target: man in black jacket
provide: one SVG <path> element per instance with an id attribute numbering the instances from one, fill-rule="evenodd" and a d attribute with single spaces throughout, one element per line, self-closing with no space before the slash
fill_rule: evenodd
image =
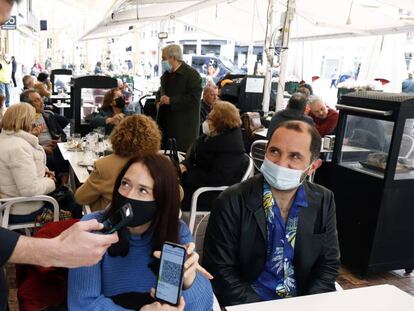
<path id="1" fill-rule="evenodd" d="M 204 245 L 204 266 L 214 277 L 212 283 L 214 291 L 221 305 L 226 306 L 326 292 L 335 290 L 335 282 L 340 265 L 336 225 L 335 204 L 332 192 L 318 185 L 304 181 L 307 175 L 312 174 L 320 165 L 319 152 L 321 145 L 321 139 L 316 129 L 305 122 L 297 121 L 288 121 L 281 124 L 272 134 L 266 150 L 266 157 L 261 170 L 264 175 L 258 175 L 240 184 L 230 187 L 219 196 L 212 211 L 206 233 Z"/>
<path id="2" fill-rule="evenodd" d="M 158 108 L 159 106 L 157 121 L 163 133 L 162 149 L 168 148 L 167 143 L 169 138 L 176 138 L 178 150 L 186 152 L 190 146 L 195 141 L 199 134 L 200 103 L 202 87 L 201 86 L 201 78 L 198 72 L 193 68 L 184 62 L 181 47 L 173 44 L 164 48 L 162 53 L 163 67 L 167 69 L 161 77 L 161 85 L 159 95 L 156 101 Z"/>
<path id="3" fill-rule="evenodd" d="M 36 110 L 36 116 L 35 121 L 36 127 L 32 133 L 38 136 L 39 143 L 45 150 L 47 157 L 47 166 L 49 170 L 54 171 L 62 184 L 66 184 L 68 179 L 69 165 L 68 161 L 64 160 L 62 155 L 57 146 L 57 142 L 66 141 L 66 136 L 59 121 L 58 116 L 51 111 L 44 109 L 44 103 L 42 98 L 38 92 L 32 88 L 21 93 L 20 98 L 20 102 L 25 102 L 33 106 Z M 62 125 L 66 127 L 67 123 Z"/>
<path id="4" fill-rule="evenodd" d="M 280 111 L 273 115 L 269 125 L 268 131 L 268 135 L 267 139 L 270 139 L 270 133 L 273 133 L 276 127 L 283 122 L 291 120 L 297 120 L 306 122 L 310 124 L 310 125 L 314 125 L 312 118 L 304 114 L 305 110 L 308 100 L 308 98 L 302 93 L 297 92 L 292 95 L 287 104 L 286 109 Z"/>

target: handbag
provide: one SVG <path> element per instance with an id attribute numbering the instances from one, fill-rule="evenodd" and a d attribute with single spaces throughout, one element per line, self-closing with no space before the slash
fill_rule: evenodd
<path id="1" fill-rule="evenodd" d="M 168 140 L 167 147 L 164 151 L 164 155 L 168 156 L 171 161 L 176 169 L 179 180 L 181 177 L 181 171 L 179 166 L 180 164 L 177 147 L 176 140 L 175 138 L 171 138 L 169 139 Z"/>
<path id="2" fill-rule="evenodd" d="M 261 117 L 259 112 L 246 112 L 241 116 L 243 129 L 244 128 L 247 132 L 248 135 L 251 139 L 254 135 L 254 132 L 263 128 L 263 126 L 261 123 Z"/>

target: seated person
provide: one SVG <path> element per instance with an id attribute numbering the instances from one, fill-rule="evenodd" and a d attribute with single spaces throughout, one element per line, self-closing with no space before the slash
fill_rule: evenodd
<path id="1" fill-rule="evenodd" d="M 54 171 L 62 184 L 66 184 L 68 179 L 69 163 L 63 159 L 63 157 L 57 146 L 57 143 L 66 141 L 66 135 L 61 126 L 61 122 L 59 122 L 58 116 L 51 111 L 44 109 L 43 99 L 37 91 L 32 88 L 21 93 L 20 97 L 20 101 L 32 105 L 36 110 L 35 122 L 34 123 L 36 127 L 32 132 L 38 136 L 39 143 L 44 149 L 47 155 L 47 166 L 53 171 Z M 64 118 L 68 122 L 66 118 Z"/>
<path id="2" fill-rule="evenodd" d="M 246 164 L 245 151 L 240 128 L 241 121 L 238 109 L 233 104 L 226 102 L 218 101 L 202 125 L 204 134 L 197 139 L 186 158 L 180 165 L 182 176 L 181 180 L 184 188 L 184 195 L 183 210 L 190 210 L 191 199 L 193 192 L 200 187 L 211 186 L 228 186 L 240 182 L 243 175 Z"/>
<path id="3" fill-rule="evenodd" d="M 118 88 L 114 88 L 105 93 L 102 105 L 97 115 L 95 115 L 91 121 L 90 125 L 92 129 L 100 127 L 105 127 L 105 134 L 108 135 L 112 132 L 113 128 L 118 125 L 125 116 L 125 108 L 126 104 L 122 92 Z"/>
<path id="4" fill-rule="evenodd" d="M 261 173 L 242 183 L 229 188 L 218 197 L 211 214 L 205 236 L 203 257 L 205 268 L 215 276 L 212 282 L 214 291 L 221 305 L 227 306 L 335 291 L 335 282 L 340 266 L 340 256 L 337 236 L 335 208 L 333 193 L 321 186 L 306 181 L 306 176 L 313 173 L 321 164 L 319 157 L 321 138 L 316 129 L 307 123 L 300 121 L 288 121 L 279 125 L 272 134 L 266 149 L 265 160 L 261 168 Z"/>
<path id="5" fill-rule="evenodd" d="M 35 77 L 31 75 L 25 75 L 22 80 L 23 84 L 23 90 L 32 89 L 34 88 L 35 84 Z"/>
<path id="6" fill-rule="evenodd" d="M 203 98 L 201 102 L 200 113 L 200 124 L 201 124 L 206 120 L 208 115 L 211 111 L 214 105 L 218 99 L 218 88 L 215 84 L 209 83 L 208 82 L 203 91 Z"/>
<path id="7" fill-rule="evenodd" d="M 269 125 L 268 131 L 268 135 L 267 139 L 269 140 L 271 132 L 272 134 L 277 126 L 283 122 L 291 120 L 297 120 L 306 122 L 312 125 L 314 125 L 312 118 L 304 114 L 307 103 L 307 97 L 302 93 L 297 92 L 292 95 L 287 104 L 286 109 L 280 111 L 273 115 Z"/>
<path id="8" fill-rule="evenodd" d="M 37 82 L 35 83 L 34 84 L 33 88 L 43 97 L 49 98 L 52 94 L 52 85 L 48 75 L 49 74 L 41 72 L 37 77 Z"/>
<path id="9" fill-rule="evenodd" d="M 27 197 L 48 194 L 55 190 L 55 180 L 54 175 L 46 166 L 46 156 L 44 150 L 39 144 L 38 138 L 30 133 L 35 119 L 35 109 L 26 103 L 21 103 L 10 106 L 4 115 L 2 123 L 2 131 L 0 134 L 0 198 L 18 197 L 22 196 Z M 47 209 L 54 209 L 50 203 L 36 202 L 29 203 L 17 203 L 11 208 L 10 223 L 33 222 L 37 216 Z"/>
<path id="10" fill-rule="evenodd" d="M 86 204 L 90 205 L 92 211 L 102 210 L 108 206 L 112 197 L 112 193 L 115 181 L 119 173 L 131 157 L 148 154 L 154 154 L 158 152 L 160 148 L 161 134 L 155 122 L 149 117 L 142 115 L 135 115 L 127 117 L 115 128 L 110 137 L 110 141 L 112 145 L 113 153 L 94 162 L 94 169 L 87 180 L 75 193 L 75 200 L 80 204 Z"/>
<path id="11" fill-rule="evenodd" d="M 311 96 L 308 103 L 310 110 L 309 116 L 312 118 L 319 133 L 322 137 L 328 135 L 335 134 L 336 127 L 338 122 L 339 113 L 335 110 L 331 108 L 327 107 L 320 97 L 315 96 Z"/>
<path id="12" fill-rule="evenodd" d="M 179 194 L 179 185 L 175 168 L 172 163 L 167 157 L 158 154 L 134 158 L 129 161 L 121 171 L 115 182 L 111 206 L 106 210 L 86 215 L 83 220 L 96 219 L 101 222 L 108 218 L 126 203 L 130 203 L 132 207 L 134 216 L 128 227 L 118 231 L 119 242 L 111 246 L 100 262 L 93 266 L 69 270 L 68 293 L 68 310 L 154 310 L 140 307 L 153 301 L 149 294 L 152 288 L 156 287 L 159 265 L 159 254 L 153 252 L 160 250 L 165 241 L 181 244 L 187 248 L 187 258 L 183 286 L 183 295 L 185 303 L 185 310 L 204 311 L 211 311 L 213 303 L 213 293 L 209 280 L 210 276 L 198 263 L 198 255 L 193 252 L 194 246 L 192 236 L 186 224 L 179 220 L 180 199 Z M 128 308 L 125 303 L 135 306 Z"/>

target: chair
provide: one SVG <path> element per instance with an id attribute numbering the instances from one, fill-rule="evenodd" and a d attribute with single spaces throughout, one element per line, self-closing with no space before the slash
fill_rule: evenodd
<path id="1" fill-rule="evenodd" d="M 185 152 L 177 151 L 179 160 L 180 163 L 185 160 L 186 154 Z M 161 150 L 157 153 L 161 154 L 165 154 L 165 150 Z M 167 154 L 168 156 L 169 152 L 167 149 Z"/>
<path id="2" fill-rule="evenodd" d="M 45 195 L 40 195 L 36 196 L 28 197 L 24 197 L 4 198 L 0 199 L 0 219 L 1 227 L 11 230 L 25 229 L 27 235 L 30 235 L 28 229 L 38 226 L 38 224 L 34 222 L 23 223 L 15 224 L 9 224 L 9 217 L 12 206 L 17 203 L 28 202 L 34 202 L 38 201 L 47 202 L 51 203 L 53 205 L 53 209 L 54 221 L 59 221 L 59 205 L 57 201 L 53 197 Z"/>
<path id="3" fill-rule="evenodd" d="M 258 169 L 260 168 L 264 160 L 266 151 L 266 146 L 268 142 L 268 140 L 255 140 L 251 146 L 250 152 L 250 156 L 253 158 L 255 167 Z"/>
<path id="4" fill-rule="evenodd" d="M 197 204 L 199 196 L 204 193 L 209 192 L 221 192 L 228 188 L 228 186 L 221 186 L 219 187 L 202 187 L 196 190 L 193 194 L 191 203 L 190 216 L 189 224 L 190 232 L 193 233 L 194 231 L 195 222 L 197 214 L 198 215 L 205 215 L 210 212 L 197 212 Z M 249 162 L 248 166 L 241 180 L 241 182 L 242 182 L 253 176 L 254 172 L 254 164 L 252 159 L 246 154 L 247 155 L 245 155 Z"/>
<path id="5" fill-rule="evenodd" d="M 335 282 L 335 285 L 336 291 L 344 291 L 344 290 L 338 282 Z"/>
<path id="6" fill-rule="evenodd" d="M 196 228 L 194 233 L 194 237 L 196 248 L 196 250 L 199 255 L 199 262 L 202 262 L 203 256 L 204 239 L 210 215 L 209 211 L 201 220 L 198 224 Z"/>

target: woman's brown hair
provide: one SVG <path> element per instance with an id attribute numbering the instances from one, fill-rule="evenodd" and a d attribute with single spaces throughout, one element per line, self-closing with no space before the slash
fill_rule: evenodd
<path id="1" fill-rule="evenodd" d="M 141 157 L 135 157 L 129 160 L 118 176 L 114 186 L 111 207 L 105 212 L 103 220 L 105 220 L 112 216 L 119 208 L 117 203 L 119 195 L 118 190 L 121 184 L 122 179 L 131 165 L 135 163 L 142 163 L 148 170 L 154 181 L 153 193 L 157 208 L 157 213 L 149 229 L 153 234 L 153 241 L 152 239 L 153 250 L 160 250 L 165 241 L 169 241 L 175 243 L 179 243 L 179 222 L 180 196 L 178 178 L 175 168 L 170 160 L 166 156 L 157 154 L 145 155 Z"/>
<path id="2" fill-rule="evenodd" d="M 121 91 L 117 88 L 113 88 L 105 93 L 103 101 L 101 108 L 103 110 L 109 110 L 113 111 L 112 108 L 112 102 L 114 101 L 116 94 L 116 92 Z"/>
<path id="3" fill-rule="evenodd" d="M 229 129 L 240 128 L 241 122 L 239 111 L 232 103 L 224 101 L 219 101 L 214 104 L 213 110 L 209 113 L 208 118 L 211 122 L 214 128 L 217 133 L 221 133 Z"/>
<path id="4" fill-rule="evenodd" d="M 117 127 L 115 127 L 111 134 L 110 139 L 114 153 L 122 157 L 128 157 L 139 156 L 147 154 L 155 154 L 160 150 L 161 138 L 161 133 L 156 123 L 150 118 L 144 115 L 132 115 L 123 119 Z"/>

